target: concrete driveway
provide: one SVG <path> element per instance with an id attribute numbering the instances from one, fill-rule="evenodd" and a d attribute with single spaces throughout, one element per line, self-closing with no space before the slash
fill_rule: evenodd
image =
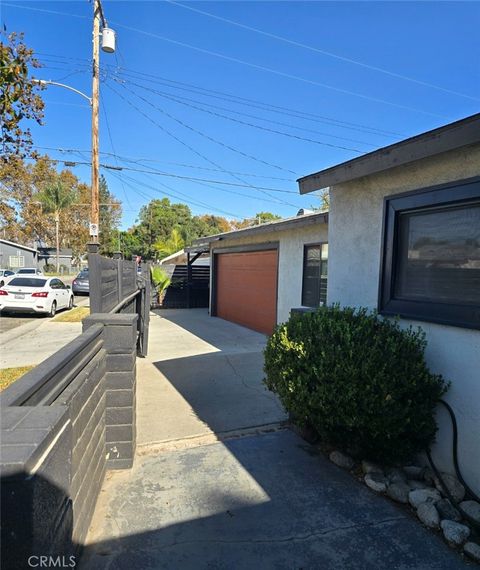
<path id="1" fill-rule="evenodd" d="M 132 470 L 107 473 L 80 566 L 84 569 L 196 569 L 289 569 L 356 570 L 413 569 L 451 570 L 467 567 L 461 558 L 447 547 L 439 537 L 422 527 L 409 513 L 365 487 L 329 461 L 284 425 L 285 416 L 274 397 L 261 386 L 263 336 L 233 324 L 208 317 L 205 311 L 164 311 L 151 320 L 150 357 L 138 363 L 137 408 L 139 448 Z"/>

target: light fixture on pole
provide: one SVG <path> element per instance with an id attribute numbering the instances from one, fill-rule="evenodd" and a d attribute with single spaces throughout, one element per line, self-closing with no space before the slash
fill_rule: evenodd
<path id="1" fill-rule="evenodd" d="M 99 45 L 100 33 L 102 36 L 102 50 L 109 54 L 115 52 L 115 31 L 108 27 L 100 0 L 93 0 L 93 64 L 92 71 L 93 75 L 92 86 L 92 163 L 91 186 L 91 204 L 90 227 L 90 235 L 94 242 L 98 242 L 99 228 L 99 82 L 100 60 Z"/>

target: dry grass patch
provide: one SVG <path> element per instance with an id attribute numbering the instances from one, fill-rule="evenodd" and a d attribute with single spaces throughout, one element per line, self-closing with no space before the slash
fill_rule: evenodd
<path id="1" fill-rule="evenodd" d="M 69 311 L 63 312 L 55 316 L 52 320 L 54 322 L 68 322 L 72 323 L 76 322 L 80 322 L 91 313 L 89 307 L 81 307 L 77 307 Z"/>
<path id="2" fill-rule="evenodd" d="M 34 368 L 34 365 L 30 365 L 28 366 L 0 369 L 0 392 L 6 388 L 15 381 L 21 377 L 30 370 Z"/>

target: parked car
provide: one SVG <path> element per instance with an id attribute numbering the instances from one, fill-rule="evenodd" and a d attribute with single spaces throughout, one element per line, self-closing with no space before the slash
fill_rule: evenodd
<path id="1" fill-rule="evenodd" d="M 38 269 L 34 268 L 20 268 L 14 273 L 17 275 L 31 275 L 42 276 L 44 275 L 42 271 Z"/>
<path id="2" fill-rule="evenodd" d="M 10 270 L 6 269 L 0 269 L 0 287 L 2 287 L 5 283 L 8 278 L 14 275 L 14 272 Z"/>
<path id="3" fill-rule="evenodd" d="M 49 316 L 54 316 L 58 309 L 70 309 L 73 307 L 74 299 L 73 291 L 58 278 L 44 278 L 37 276 L 13 276 L 0 290 L 0 312 L 20 312 L 43 313 Z"/>
<path id="4" fill-rule="evenodd" d="M 72 290 L 75 295 L 89 295 L 89 273 L 88 268 L 84 268 L 76 277 L 72 283 Z"/>

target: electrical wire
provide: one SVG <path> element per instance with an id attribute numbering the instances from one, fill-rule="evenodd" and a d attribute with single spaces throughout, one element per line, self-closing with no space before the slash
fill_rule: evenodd
<path id="1" fill-rule="evenodd" d="M 198 106 L 186 103 L 167 95 L 161 95 L 159 91 L 155 93 L 165 98 L 180 103 L 186 106 L 209 114 L 218 117 L 226 119 L 241 125 L 248 126 L 264 131 L 315 144 L 332 148 L 353 152 L 360 154 L 365 154 L 364 150 L 334 144 L 316 140 L 273 129 L 238 119 L 233 118 L 226 115 L 198 107 Z M 173 116 L 169 114 L 163 109 L 149 103 L 154 107 L 161 112 L 179 122 L 180 121 Z M 114 79 L 117 83 L 123 80 Z M 130 92 L 141 97 L 132 90 Z M 139 88 L 143 86 L 136 84 Z M 194 130 L 193 127 L 186 127 Z M 181 124 L 185 126 L 185 124 L 181 122 Z M 145 98 L 144 101 L 148 101 Z"/>
<path id="2" fill-rule="evenodd" d="M 265 118 L 220 106 L 207 103 L 178 95 L 174 95 L 139 84 L 129 79 L 119 78 L 112 77 L 117 82 L 125 81 L 130 84 L 172 101 L 176 102 L 191 108 L 223 118 L 258 128 L 261 127 L 245 122 L 236 120 L 222 114 L 212 112 L 206 109 L 200 108 L 194 105 L 189 104 L 188 102 L 196 103 L 210 108 L 223 110 L 232 113 L 287 127 L 290 128 L 313 133 L 333 138 L 366 145 L 372 147 L 378 146 L 369 142 L 340 136 L 329 133 L 319 131 Z M 304 138 L 303 140 L 311 142 L 319 142 Z"/>
<path id="3" fill-rule="evenodd" d="M 124 69 L 118 70 L 122 75 L 126 75 L 138 80 L 158 84 L 172 88 L 226 101 L 284 115 L 290 116 L 304 120 L 308 120 L 342 128 L 383 136 L 388 136 L 392 135 L 405 138 L 406 134 L 395 131 L 385 130 L 357 123 L 336 119 L 326 116 L 271 104 L 258 100 L 239 96 L 221 91 L 209 89 L 193 84 L 178 81 L 134 70 Z M 111 67 L 107 65 L 106 68 Z"/>
<path id="4" fill-rule="evenodd" d="M 213 172 L 220 172 L 224 173 L 224 170 L 183 163 L 167 161 L 162 161 L 157 159 L 147 158 L 139 158 L 127 157 L 110 152 L 104 151 L 100 151 L 99 154 L 103 155 L 116 157 L 119 160 L 125 162 L 144 165 L 140 163 L 149 162 L 167 164 L 189 168 L 203 170 Z M 89 153 L 89 150 L 71 149 L 33 145 L 33 147 L 40 150 L 57 151 L 62 153 L 73 154 L 80 152 L 83 153 Z M 295 182 L 295 179 L 269 176 L 250 173 L 231 171 L 235 174 L 238 174 L 244 176 L 292 182 Z"/>
<path id="5" fill-rule="evenodd" d="M 124 67 L 114 68 L 115 73 L 130 76 L 138 80 L 141 79 L 147 82 L 155 83 L 172 88 L 194 93 L 230 102 L 298 118 L 356 131 L 381 136 L 392 136 L 403 137 L 408 136 L 404 133 L 382 129 L 359 123 L 339 120 L 335 118 L 281 106 L 224 92 L 205 88 L 194 84 L 182 82 Z M 81 58 L 73 58 L 58 55 L 54 57 L 64 58 L 67 60 L 78 60 Z M 53 54 L 43 54 L 38 51 L 39 55 L 53 56 Z M 82 59 L 86 62 L 91 66 L 91 61 L 86 59 Z M 112 66 L 106 65 L 102 67 L 108 69 Z"/>
<path id="6" fill-rule="evenodd" d="M 450 94 L 476 101 L 480 100 L 479 98 L 475 97 L 430 83 L 407 76 L 376 66 L 369 64 L 325 50 L 296 41 L 290 39 L 280 35 L 267 32 L 215 14 L 201 10 L 190 5 L 182 4 L 173 0 L 164 0 L 167 2 L 178 7 L 198 13 L 223 22 L 275 39 L 297 47 L 303 48 L 348 63 L 388 75 L 392 77 L 408 81 L 423 86 L 435 89 Z"/>
<path id="7" fill-rule="evenodd" d="M 358 97 L 366 100 L 390 106 L 397 108 L 440 118 L 445 119 L 445 116 L 437 113 L 408 106 L 360 93 L 337 87 L 296 75 L 288 73 L 261 65 L 250 62 L 218 52 L 210 50 L 154 33 L 117 22 L 110 22 L 118 27 L 150 37 L 152 37 L 172 44 L 191 49 L 198 52 L 209 55 L 256 69 L 260 71 L 264 71 L 282 77 L 298 81 L 319 87 L 332 90 L 346 95 Z"/>
<path id="8" fill-rule="evenodd" d="M 119 96 L 142 115 L 175 140 L 217 168 L 222 168 L 221 166 L 204 155 L 180 139 L 163 126 L 146 114 L 129 100 L 125 98 L 112 87 L 107 84 L 111 90 L 115 92 Z M 240 186 L 254 188 L 271 197 L 274 197 L 267 191 L 270 189 L 262 187 L 256 187 L 248 183 L 244 184 Z M 230 172 L 224 169 L 221 169 L 235 178 L 238 178 Z M 266 161 L 252 157 L 253 159 L 263 163 Z M 283 201 L 286 204 L 291 206 L 293 204 Z M 282 167 L 276 167 L 285 171 Z M 276 200 L 281 201 L 279 198 L 275 197 Z M 266 164 L 271 166 L 270 162 Z"/>

